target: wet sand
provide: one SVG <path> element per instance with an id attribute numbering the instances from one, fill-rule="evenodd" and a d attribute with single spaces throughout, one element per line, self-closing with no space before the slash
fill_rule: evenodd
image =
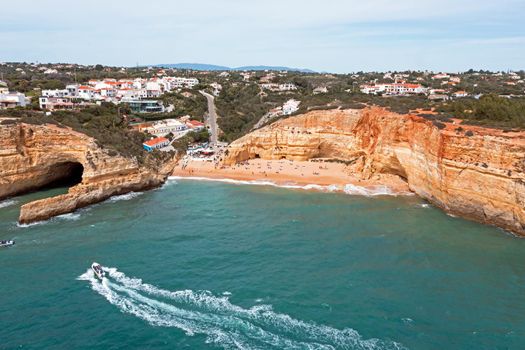
<path id="1" fill-rule="evenodd" d="M 384 192 L 385 188 L 393 194 L 409 192 L 407 184 L 397 176 L 387 175 L 379 175 L 367 180 L 362 180 L 356 175 L 352 174 L 350 170 L 345 164 L 329 162 L 274 160 L 255 159 L 227 167 L 211 161 L 198 159 L 181 161 L 174 170 L 173 176 L 184 177 L 199 177 L 213 179 L 226 179 L 244 181 L 260 181 L 271 182 L 277 185 L 286 186 L 294 185 L 303 186 L 312 185 L 325 186 L 335 186 L 335 190 L 344 190 L 345 185 L 351 185 L 370 190 L 371 193 L 379 188 Z"/>

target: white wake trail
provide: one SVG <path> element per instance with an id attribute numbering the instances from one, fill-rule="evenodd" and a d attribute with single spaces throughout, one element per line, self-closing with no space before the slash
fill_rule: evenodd
<path id="1" fill-rule="evenodd" d="M 130 278 L 115 268 L 104 268 L 108 276 L 102 283 L 94 277 L 93 273 L 89 270 L 77 279 L 91 281 L 91 288 L 122 311 L 140 318 L 154 326 L 179 328 L 188 335 L 203 334 L 207 336 L 207 342 L 214 343 L 226 349 L 284 349 L 405 349 L 398 343 L 374 339 L 363 340 L 357 331 L 350 329 L 339 330 L 331 327 L 294 319 L 288 315 L 274 312 L 270 305 L 258 305 L 248 309 L 232 304 L 226 296 L 215 296 L 211 292 L 186 290 L 172 291 L 161 289 L 135 278 Z"/>

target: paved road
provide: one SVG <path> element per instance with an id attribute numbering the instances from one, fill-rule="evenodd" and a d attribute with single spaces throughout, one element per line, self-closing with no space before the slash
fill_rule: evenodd
<path id="1" fill-rule="evenodd" d="M 201 94 L 206 97 L 208 104 L 208 123 L 210 127 L 210 137 L 212 147 L 217 145 L 218 137 L 217 115 L 215 106 L 214 101 L 214 96 L 203 91 L 200 91 Z"/>

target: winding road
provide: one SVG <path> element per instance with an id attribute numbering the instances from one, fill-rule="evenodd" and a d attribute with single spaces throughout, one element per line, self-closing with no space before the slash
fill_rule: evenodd
<path id="1" fill-rule="evenodd" d="M 207 121 L 210 127 L 210 134 L 211 146 L 216 146 L 218 139 L 218 134 L 217 117 L 216 108 L 214 102 L 214 96 L 201 90 L 199 91 L 202 95 L 206 97 L 208 105 L 208 119 Z"/>

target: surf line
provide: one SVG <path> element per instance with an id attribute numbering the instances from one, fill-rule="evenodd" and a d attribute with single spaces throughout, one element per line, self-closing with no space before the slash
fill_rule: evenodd
<path id="1" fill-rule="evenodd" d="M 333 184 L 331 185 L 322 185 L 314 184 L 300 185 L 289 183 L 279 184 L 271 181 L 263 180 L 238 180 L 226 178 L 198 177 L 196 176 L 170 176 L 167 180 L 184 180 L 203 181 L 218 182 L 241 185 L 269 186 L 273 187 L 290 189 L 313 190 L 324 192 L 341 192 L 349 195 L 372 196 L 397 196 L 401 195 L 406 196 L 412 196 L 413 192 L 398 192 L 392 191 L 388 186 L 379 185 L 368 187 L 360 186 L 351 184 L 347 184 L 342 186 Z"/>

